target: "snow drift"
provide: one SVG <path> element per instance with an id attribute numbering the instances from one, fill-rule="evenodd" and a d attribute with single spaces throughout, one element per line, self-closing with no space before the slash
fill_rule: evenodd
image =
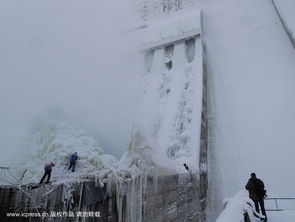
<path id="1" fill-rule="evenodd" d="M 225 208 L 224 210 L 217 219 L 216 222 L 233 222 L 244 221 L 244 218 L 246 214 L 247 214 L 251 222 L 256 222 L 260 221 L 259 218 L 255 217 L 255 214 L 260 217 L 263 218 L 264 216 L 259 214 L 255 212 L 254 211 L 255 208 L 254 203 L 251 199 L 248 198 L 248 193 L 246 190 L 242 190 L 236 194 L 233 198 L 229 198 L 225 200 L 224 201 Z"/>

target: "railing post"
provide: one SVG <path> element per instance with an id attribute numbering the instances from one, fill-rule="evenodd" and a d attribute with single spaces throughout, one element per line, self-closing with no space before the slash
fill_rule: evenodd
<path id="1" fill-rule="evenodd" d="M 278 206 L 277 198 L 275 198 L 276 209 L 278 210 L 279 209 Z"/>

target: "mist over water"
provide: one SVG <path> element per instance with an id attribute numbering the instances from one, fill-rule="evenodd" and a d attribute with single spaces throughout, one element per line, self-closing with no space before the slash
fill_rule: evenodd
<path id="1" fill-rule="evenodd" d="M 0 106 L 0 165 L 9 165 L 13 159 L 21 158 L 25 151 L 19 152 L 21 143 L 36 119 L 48 118 L 48 109 L 52 118 L 60 118 L 85 129 L 96 139 L 100 140 L 105 152 L 120 157 L 126 148 L 130 137 L 133 120 L 137 105 L 136 103 L 138 87 L 140 57 L 138 50 L 141 38 L 134 32 L 123 32 L 134 27 L 140 18 L 135 13 L 131 1 L 97 1 L 93 0 L 82 2 L 77 0 L 65 1 L 47 1 L 28 0 L 24 1 L 0 1 Z M 56 117 L 51 110 L 59 110 Z"/>

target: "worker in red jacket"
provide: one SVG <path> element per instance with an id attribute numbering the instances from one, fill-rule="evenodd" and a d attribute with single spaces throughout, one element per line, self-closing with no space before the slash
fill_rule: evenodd
<path id="1" fill-rule="evenodd" d="M 39 183 L 39 184 L 43 184 L 42 183 L 46 176 L 47 176 L 47 183 L 46 181 L 47 185 L 50 181 L 51 174 L 52 170 L 52 166 L 53 167 L 56 165 L 52 162 L 48 162 L 50 163 L 46 163 L 44 167 L 44 169 L 45 171 L 43 176 Z"/>

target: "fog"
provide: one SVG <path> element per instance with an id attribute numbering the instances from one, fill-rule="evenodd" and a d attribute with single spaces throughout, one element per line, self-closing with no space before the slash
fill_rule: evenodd
<path id="1" fill-rule="evenodd" d="M 11 159 L 19 158 L 16 152 L 35 119 L 46 115 L 49 106 L 63 111 L 65 120 L 89 131 L 96 139 L 101 138 L 105 152 L 120 157 L 126 148 L 131 132 L 136 107 L 139 73 L 139 61 L 140 57 L 137 50 L 140 43 L 140 39 L 136 32 L 124 32 L 133 28 L 139 21 L 139 17 L 135 14 L 132 3 L 126 0 L 114 1 L 97 1 L 93 0 L 83 1 L 73 0 L 69 1 L 40 1 L 36 0 L 16 1 L 2 1 L 0 3 L 0 136 L 0 165 L 10 163 Z"/>

